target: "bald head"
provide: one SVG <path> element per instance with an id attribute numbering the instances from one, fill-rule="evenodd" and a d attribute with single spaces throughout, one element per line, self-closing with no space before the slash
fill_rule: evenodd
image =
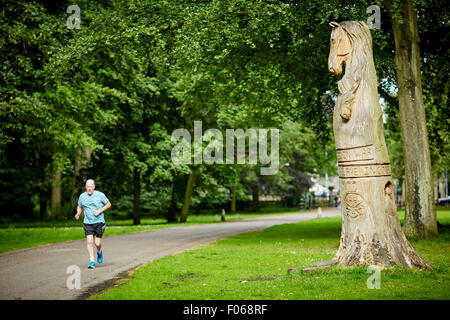
<path id="1" fill-rule="evenodd" d="M 86 191 L 89 195 L 93 194 L 93 193 L 95 189 L 95 181 L 92 179 L 88 179 L 86 182 Z"/>

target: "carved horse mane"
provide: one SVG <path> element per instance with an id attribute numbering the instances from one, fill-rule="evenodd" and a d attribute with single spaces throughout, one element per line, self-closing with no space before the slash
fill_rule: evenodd
<path id="1" fill-rule="evenodd" d="M 340 117 L 349 121 L 354 103 L 356 91 L 361 87 L 362 82 L 366 82 L 376 80 L 375 68 L 373 63 L 372 44 L 372 39 L 370 31 L 368 27 L 364 22 L 356 21 L 345 21 L 340 23 L 332 22 L 330 24 L 333 28 L 331 36 L 331 45 L 328 65 L 331 72 L 339 75 L 342 71 L 342 67 L 345 62 L 346 67 L 344 76 L 338 83 L 339 92 L 343 100 L 338 103 L 344 107 Z M 372 82 L 369 87 L 374 85 Z"/>
<path id="2" fill-rule="evenodd" d="M 368 27 L 364 22 L 350 21 L 344 21 L 339 25 L 343 28 L 347 35 L 351 44 L 352 50 L 350 60 L 350 66 L 349 70 L 353 75 L 356 80 L 362 79 L 365 72 L 368 72 L 367 68 L 369 64 L 373 64 L 372 45 L 372 39 L 370 31 Z"/>

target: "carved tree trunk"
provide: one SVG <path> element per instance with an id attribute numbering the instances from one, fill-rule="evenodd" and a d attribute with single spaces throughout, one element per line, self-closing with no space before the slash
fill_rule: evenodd
<path id="1" fill-rule="evenodd" d="M 335 106 L 333 125 L 336 145 L 342 204 L 342 226 L 340 246 L 333 261 L 345 265 L 377 265 L 383 267 L 390 267 L 392 262 L 404 266 L 411 267 L 430 268 L 431 266 L 418 255 L 410 245 L 402 231 L 397 213 L 394 195 L 393 181 L 384 137 L 382 111 L 378 100 L 376 75 L 372 54 L 372 41 L 369 29 L 364 23 L 351 21 L 333 25 L 332 39 L 333 39 L 330 55 L 329 67 L 332 72 L 339 74 L 343 63 L 346 63 L 346 73 L 338 85 L 340 93 Z M 340 43 L 348 44 L 349 48 L 333 46 Z M 338 50 L 347 49 L 347 54 Z"/>
<path id="2" fill-rule="evenodd" d="M 395 61 L 397 69 L 397 80 L 399 103 L 399 115 L 401 126 L 405 167 L 406 197 L 405 207 L 406 209 L 403 230 L 408 237 L 429 238 L 437 236 L 437 226 L 436 211 L 433 199 L 433 181 L 427 129 L 422 95 L 420 63 L 419 39 L 417 21 L 417 15 L 411 0 L 405 0 L 398 4 L 403 23 L 399 23 L 395 17 L 391 19 L 395 43 Z M 394 15 L 391 0 L 384 0 L 385 5 L 391 17 Z"/>

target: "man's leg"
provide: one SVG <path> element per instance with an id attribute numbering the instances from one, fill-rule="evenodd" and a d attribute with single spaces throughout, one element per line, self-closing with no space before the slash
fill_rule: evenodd
<path id="1" fill-rule="evenodd" d="M 101 250 L 101 238 L 97 237 L 95 237 L 95 245 L 97 249 L 97 252 L 100 252 Z"/>
<path id="2" fill-rule="evenodd" d="M 93 250 L 94 242 L 94 236 L 92 235 L 88 235 L 86 236 L 87 240 L 87 248 L 89 253 L 90 259 L 90 261 L 94 261 L 94 248 Z"/>
<path id="3" fill-rule="evenodd" d="M 103 254 L 101 246 L 101 238 L 96 236 L 95 239 L 95 244 L 97 248 L 97 261 L 98 263 L 102 263 L 103 261 Z"/>
<path id="4" fill-rule="evenodd" d="M 102 250 L 101 239 L 103 235 L 105 229 L 105 225 L 104 223 L 100 223 L 96 225 L 95 242 L 95 243 L 97 250 L 97 261 L 98 263 L 102 263 L 103 261 L 103 254 Z"/>

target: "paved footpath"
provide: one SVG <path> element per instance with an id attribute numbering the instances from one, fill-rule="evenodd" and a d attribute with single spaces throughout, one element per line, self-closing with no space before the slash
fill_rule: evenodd
<path id="1" fill-rule="evenodd" d="M 166 256 L 206 243 L 233 235 L 260 230 L 276 225 L 306 221 L 317 217 L 317 211 L 312 212 L 289 214 L 251 219 L 233 222 L 218 223 L 160 229 L 139 232 L 107 237 L 103 238 L 102 242 L 104 254 L 104 262 L 96 265 L 96 269 L 87 269 L 88 255 L 85 240 L 79 240 L 46 245 L 3 253 L 0 254 L 0 299 L 44 299 L 48 300 L 63 299 L 68 300 L 84 298 L 88 295 L 101 289 L 113 285 L 114 281 L 127 275 L 127 272 L 141 265 Z M 72 265 L 78 266 L 81 271 L 81 288 L 69 290 L 66 283 L 69 276 L 66 269 Z M 340 215 L 340 209 L 331 208 L 322 210 L 322 217 L 334 217 Z"/>

